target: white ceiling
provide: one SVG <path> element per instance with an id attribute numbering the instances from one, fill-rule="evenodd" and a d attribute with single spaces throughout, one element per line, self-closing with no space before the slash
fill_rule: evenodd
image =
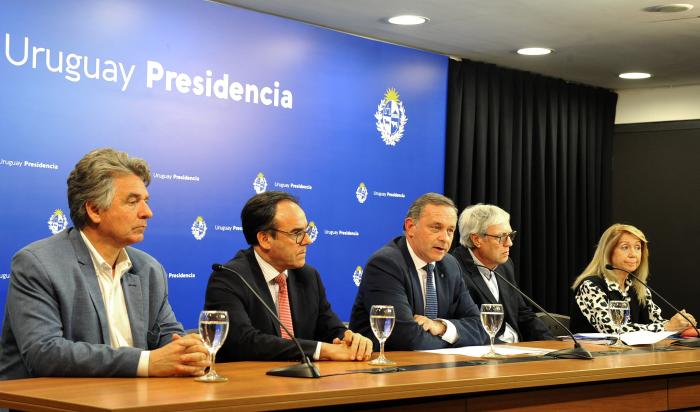
<path id="1" fill-rule="evenodd" d="M 643 9 L 663 2 L 631 0 L 349 0 L 218 0 L 225 3 L 318 25 L 349 33 L 457 57 L 538 73 L 571 81 L 617 90 L 635 88 L 682 86 L 700 84 L 700 0 L 694 9 L 680 13 L 647 13 Z M 429 23 L 419 26 L 395 26 L 384 23 L 384 19 L 399 14 L 416 14 L 429 17 Z M 555 49 L 555 53 L 547 56 L 527 57 L 514 54 L 516 48 L 538 46 Z M 616 75 L 625 71 L 645 71 L 655 75 L 651 79 L 631 81 L 619 79 Z"/>

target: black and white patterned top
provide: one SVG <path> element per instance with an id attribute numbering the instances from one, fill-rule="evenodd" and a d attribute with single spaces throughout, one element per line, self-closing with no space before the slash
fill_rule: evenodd
<path id="1" fill-rule="evenodd" d="M 608 299 L 606 291 L 602 290 L 589 279 L 583 281 L 579 287 L 575 296 L 575 300 L 584 316 L 596 330 L 602 333 L 608 333 L 612 334 L 617 333 L 617 329 L 609 313 L 608 306 Z M 650 292 L 646 288 L 646 303 L 642 309 L 646 309 L 650 323 L 636 323 L 630 322 L 622 327 L 622 333 L 643 330 L 655 332 L 663 331 L 665 326 L 668 321 L 661 318 L 661 310 L 652 300 Z M 611 281 L 604 276 L 605 283 L 610 291 L 616 291 L 621 294 L 625 301 L 630 302 L 630 298 L 629 289 L 632 283 L 631 279 L 627 278 L 624 286 L 624 290 L 620 290 L 617 282 Z"/>

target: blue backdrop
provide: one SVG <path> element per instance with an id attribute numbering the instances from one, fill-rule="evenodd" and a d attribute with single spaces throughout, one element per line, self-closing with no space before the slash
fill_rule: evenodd
<path id="1" fill-rule="evenodd" d="M 258 190 L 285 190 L 297 196 L 318 233 L 306 259 L 321 272 L 333 308 L 347 321 L 363 266 L 372 252 L 401 232 L 403 218 L 410 202 L 425 191 L 443 191 L 447 72 L 446 57 L 333 32 L 309 25 L 205 1 L 142 0 L 111 2 L 68 0 L 57 2 L 17 0 L 0 4 L 0 33 L 3 47 L 0 64 L 0 307 L 4 307 L 12 255 L 26 244 L 69 226 L 65 179 L 79 158 L 94 148 L 110 146 L 148 160 L 154 176 L 149 188 L 154 215 L 143 243 L 136 245 L 161 261 L 169 273 L 170 299 L 177 316 L 188 328 L 195 327 L 212 263 L 228 261 L 245 243 L 240 227 L 240 208 Z"/>

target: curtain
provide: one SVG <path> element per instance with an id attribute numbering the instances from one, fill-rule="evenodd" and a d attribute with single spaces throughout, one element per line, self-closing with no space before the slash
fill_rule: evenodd
<path id="1" fill-rule="evenodd" d="M 449 60 L 445 194 L 454 200 L 460 211 L 468 205 L 483 203 L 495 204 L 509 212 L 513 229 L 519 232 L 510 255 L 516 267 L 516 279 L 524 292 L 549 311 L 569 314 L 572 282 L 585 267 L 591 258 L 598 239 L 610 223 L 612 143 L 617 95 L 609 90 L 569 83 L 562 80 L 482 63 Z"/>

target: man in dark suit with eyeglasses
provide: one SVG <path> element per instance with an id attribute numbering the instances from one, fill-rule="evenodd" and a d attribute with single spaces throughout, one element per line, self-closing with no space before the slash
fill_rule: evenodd
<path id="1" fill-rule="evenodd" d="M 503 305 L 504 321 L 496 336 L 502 342 L 514 342 L 553 339 L 546 326 L 535 314 L 519 293 L 506 284 L 492 272 L 497 271 L 515 285 L 513 261 L 508 256 L 517 232 L 512 230 L 510 223 L 510 215 L 502 209 L 494 205 L 478 204 L 466 208 L 459 217 L 460 245 L 452 253 L 458 260 L 463 270 L 464 280 L 471 296 L 478 305 L 499 303 Z"/>
<path id="2" fill-rule="evenodd" d="M 241 213 L 243 233 L 251 248 L 239 251 L 225 266 L 241 274 L 271 308 L 276 308 L 279 318 L 299 341 L 306 355 L 315 360 L 369 360 L 372 350 L 371 340 L 346 328 L 331 308 L 319 273 L 305 262 L 307 248 L 312 242 L 307 233 L 310 229 L 305 215 L 296 198 L 286 192 L 270 191 L 253 196 L 245 205 Z M 236 275 L 227 271 L 215 271 L 209 278 L 205 301 L 205 310 L 225 310 L 229 313 L 230 333 L 217 355 L 217 361 L 256 360 L 298 360 L 300 355 L 296 346 L 287 333 Z"/>

